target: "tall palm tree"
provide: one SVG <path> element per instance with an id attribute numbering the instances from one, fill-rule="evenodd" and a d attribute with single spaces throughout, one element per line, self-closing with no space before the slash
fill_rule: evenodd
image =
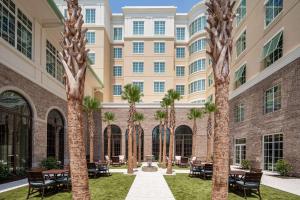
<path id="1" fill-rule="evenodd" d="M 86 96 L 85 98 L 84 96 L 83 107 L 85 112 L 87 113 L 88 117 L 88 125 L 90 144 L 90 162 L 93 162 L 94 160 L 94 141 L 95 129 L 94 112 L 98 110 L 100 107 L 100 101 L 90 96 Z"/>
<path id="2" fill-rule="evenodd" d="M 141 147 L 142 142 L 141 138 L 142 134 L 142 129 L 141 122 L 145 120 L 144 114 L 142 113 L 136 112 L 134 116 L 135 120 L 136 124 L 137 122 L 138 134 L 138 162 L 141 163 L 141 149 L 142 145 Z"/>
<path id="3" fill-rule="evenodd" d="M 169 89 L 171 90 L 168 90 L 167 95 L 171 102 L 170 109 L 170 139 L 169 152 L 169 156 L 167 170 L 167 174 L 172 174 L 172 166 L 173 154 L 174 138 L 176 122 L 175 109 L 175 103 L 176 99 L 178 102 L 181 98 L 181 94 L 173 89 Z"/>
<path id="4" fill-rule="evenodd" d="M 208 33 L 208 41 L 209 49 L 207 52 L 211 59 L 214 74 L 215 92 L 216 97 L 215 100 L 217 110 L 214 117 L 215 118 L 214 129 L 214 153 L 213 157 L 214 161 L 213 178 L 212 199 L 217 200 L 222 199 L 228 199 L 228 185 L 229 163 L 229 94 L 230 70 L 231 58 L 233 43 L 232 34 L 233 26 L 233 22 L 235 15 L 233 11 L 235 3 L 233 0 L 210 0 L 206 2 L 208 16 L 207 20 L 208 26 L 206 29 Z"/>
<path id="5" fill-rule="evenodd" d="M 139 87 L 135 85 L 129 84 L 128 84 L 124 86 L 124 90 L 122 92 L 122 96 L 121 96 L 123 100 L 127 100 L 129 104 L 130 108 L 129 107 L 128 126 L 128 170 L 127 169 L 128 174 L 132 174 L 133 172 L 133 167 L 132 148 L 132 138 L 134 127 L 134 115 L 136 111 L 136 103 L 140 102 L 143 95 L 141 92 Z"/>
<path id="6" fill-rule="evenodd" d="M 157 110 L 155 113 L 155 119 L 159 121 L 159 156 L 158 160 L 160 164 L 161 163 L 162 151 L 162 134 L 163 122 L 166 116 L 166 112 L 165 112 L 161 110 Z"/>
<path id="7" fill-rule="evenodd" d="M 163 149 L 162 166 L 165 167 L 166 167 L 166 158 L 167 144 L 166 146 L 167 142 L 167 132 L 169 127 L 168 126 L 169 122 L 168 124 L 169 118 L 169 107 L 171 104 L 171 99 L 167 96 L 166 96 L 162 99 L 161 106 L 161 107 L 165 109 L 165 113 L 164 126 L 164 134 L 163 145 Z"/>
<path id="8" fill-rule="evenodd" d="M 211 102 L 207 102 L 206 104 L 205 102 L 205 114 L 208 114 L 207 131 L 207 161 L 211 161 L 212 157 L 211 149 L 212 135 L 212 113 L 216 112 L 216 108 L 215 104 Z"/>
<path id="9" fill-rule="evenodd" d="M 86 47 L 87 40 L 85 35 L 87 31 L 87 28 L 83 28 L 83 16 L 81 13 L 82 9 L 78 4 L 78 0 L 67 0 L 67 18 L 64 22 L 64 30 L 62 33 L 62 40 L 59 42 L 63 50 L 58 54 L 63 65 L 65 73 L 65 79 L 68 113 L 68 141 L 69 147 L 70 165 L 72 185 L 72 198 L 77 200 L 78 199 L 83 200 L 90 199 L 88 180 L 88 175 L 86 161 L 86 151 L 83 136 L 83 123 L 82 119 L 83 115 L 82 105 L 84 94 L 84 89 L 86 70 L 88 61 L 87 56 L 88 51 Z"/>
<path id="10" fill-rule="evenodd" d="M 189 112 L 188 114 L 187 112 L 187 117 L 188 119 L 193 121 L 193 134 L 192 151 L 192 156 L 195 156 L 196 141 L 197 129 L 197 119 L 201 119 L 203 115 L 203 111 L 197 108 L 191 108 Z"/>
<path id="11" fill-rule="evenodd" d="M 106 124 L 107 122 L 107 137 L 108 141 L 107 146 L 107 154 L 110 158 L 111 154 L 111 140 L 112 130 L 111 125 L 115 120 L 115 114 L 112 112 L 105 112 L 103 118 L 103 120 Z"/>

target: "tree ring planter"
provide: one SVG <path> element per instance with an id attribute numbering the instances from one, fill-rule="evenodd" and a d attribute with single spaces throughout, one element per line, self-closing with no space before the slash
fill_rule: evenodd
<path id="1" fill-rule="evenodd" d="M 142 169 L 142 171 L 147 172 L 157 172 L 158 168 L 154 166 L 143 166 Z"/>

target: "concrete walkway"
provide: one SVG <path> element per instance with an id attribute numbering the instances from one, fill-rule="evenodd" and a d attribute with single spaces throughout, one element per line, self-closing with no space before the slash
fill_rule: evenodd
<path id="1" fill-rule="evenodd" d="M 28 183 L 27 179 L 24 179 L 20 180 L 7 183 L 1 184 L 0 185 L 0 193 L 1 193 L 15 189 L 29 185 L 28 184 Z"/>
<path id="2" fill-rule="evenodd" d="M 142 172 L 140 167 L 139 169 L 136 173 L 136 177 L 132 185 L 128 194 L 127 195 L 126 200 L 154 200 L 152 199 L 159 200 L 175 200 L 175 199 L 163 176 L 163 172 L 159 170 L 156 172 Z M 143 166 L 147 165 L 143 162 Z M 158 164 L 154 163 L 152 164 L 158 166 L 156 165 Z"/>

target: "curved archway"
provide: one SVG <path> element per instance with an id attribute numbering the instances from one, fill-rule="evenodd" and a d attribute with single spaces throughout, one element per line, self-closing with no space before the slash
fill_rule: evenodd
<path id="1" fill-rule="evenodd" d="M 185 125 L 181 125 L 177 127 L 175 131 L 175 156 L 179 156 L 190 157 L 192 156 L 192 143 L 193 141 L 192 130 L 189 126 Z"/>
<path id="2" fill-rule="evenodd" d="M 160 142 L 159 135 L 159 125 L 157 125 L 152 131 L 152 153 L 154 157 L 155 160 L 158 160 L 159 156 L 159 146 Z M 166 135 L 167 136 L 166 145 L 166 154 L 168 157 L 169 153 L 170 136 L 170 131 L 168 127 Z M 164 129 L 160 132 L 162 132 L 162 147 L 163 149 L 164 139 L 164 135 L 165 131 Z"/>
<path id="3" fill-rule="evenodd" d="M 47 157 L 54 157 L 58 159 L 61 163 L 63 166 L 64 162 L 64 144 L 65 128 L 65 124 L 63 115 L 57 109 L 53 109 L 48 113 L 47 120 Z"/>
<path id="4" fill-rule="evenodd" d="M 22 95 L 17 92 L 10 90 L 1 93 L 0 96 L 0 159 L 7 163 L 8 166 L 14 174 L 19 170 L 25 170 L 31 167 L 32 159 L 32 120 L 33 116 L 31 107 L 27 100 Z"/>
<path id="5" fill-rule="evenodd" d="M 144 158 L 144 131 L 142 128 L 141 139 L 141 159 L 143 162 Z M 137 150 L 137 159 L 138 161 L 139 145 L 139 141 L 138 130 L 138 126 L 136 126 L 135 131 L 136 129 L 136 134 Z M 125 150 L 126 152 L 126 158 L 128 158 L 128 129 L 126 129 L 126 135 L 125 133 L 126 140 L 126 144 L 125 142 L 126 146 Z M 133 144 L 133 139 L 132 142 Z"/>
<path id="6" fill-rule="evenodd" d="M 119 156 L 121 153 L 121 147 L 122 141 L 121 130 L 119 126 L 113 124 L 112 126 L 111 124 L 111 153 L 110 157 L 113 156 Z M 108 143 L 107 130 L 107 126 L 104 131 L 104 155 L 107 155 L 108 151 Z"/>

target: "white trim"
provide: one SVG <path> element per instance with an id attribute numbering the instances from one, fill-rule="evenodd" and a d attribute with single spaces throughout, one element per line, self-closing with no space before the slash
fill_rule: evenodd
<path id="1" fill-rule="evenodd" d="M 106 109 L 113 108 L 129 108 L 129 107 L 128 103 L 103 103 L 102 106 L 102 108 Z M 155 108 L 161 108 L 161 106 L 159 102 L 148 103 L 144 103 L 140 102 L 142 103 L 137 103 L 136 106 L 138 108 L 152 109 Z M 188 103 L 175 103 L 175 108 L 184 108 L 188 109 L 189 108 L 193 108 L 197 107 L 202 108 L 205 106 L 203 105 Z"/>
<path id="2" fill-rule="evenodd" d="M 246 35 L 247 37 L 247 26 L 245 26 L 235 38 L 234 41 L 235 44 L 237 41 L 246 30 Z M 246 39 L 247 39 L 248 38 L 246 38 Z"/>
<path id="3" fill-rule="evenodd" d="M 245 61 L 240 65 L 239 66 L 239 67 L 235 69 L 234 73 L 238 71 L 239 69 L 245 65 L 247 66 L 247 61 Z"/>
<path id="4" fill-rule="evenodd" d="M 278 31 L 269 38 L 263 45 L 264 48 L 265 46 L 265 45 L 271 41 L 275 36 L 281 32 L 285 31 L 284 30 L 284 27 L 281 27 Z"/>

